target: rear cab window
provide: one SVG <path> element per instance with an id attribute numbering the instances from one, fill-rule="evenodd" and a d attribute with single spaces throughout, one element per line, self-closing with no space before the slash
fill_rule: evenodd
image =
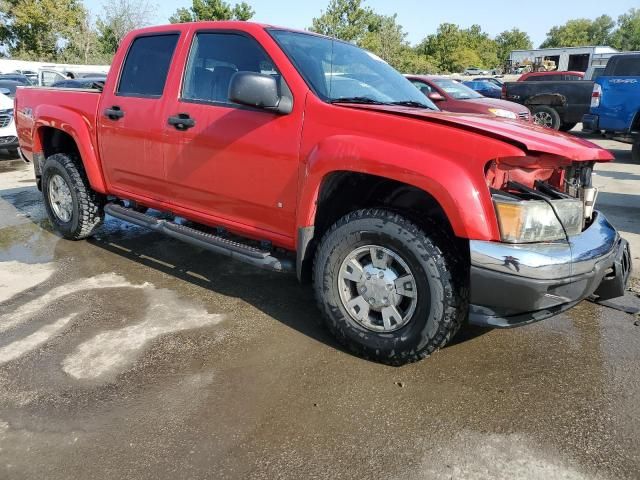
<path id="1" fill-rule="evenodd" d="M 132 43 L 127 54 L 123 67 L 117 89 L 116 95 L 121 96 L 160 98 L 163 93 L 172 59 L 179 36 L 178 32 L 166 34 L 147 35 L 136 38 Z"/>
<path id="2" fill-rule="evenodd" d="M 629 56 L 615 56 L 610 59 L 607 65 L 603 76 L 640 76 L 640 55 L 631 55 Z"/>

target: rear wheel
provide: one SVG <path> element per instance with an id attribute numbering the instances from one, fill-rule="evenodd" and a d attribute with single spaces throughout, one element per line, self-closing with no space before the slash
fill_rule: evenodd
<path id="1" fill-rule="evenodd" d="M 554 129 L 559 130 L 561 126 L 561 121 L 560 116 L 556 110 L 551 107 L 544 105 L 533 106 L 532 111 L 534 123 L 545 127 Z"/>
<path id="2" fill-rule="evenodd" d="M 467 313 L 468 292 L 465 275 L 454 274 L 454 270 L 462 263 L 450 244 L 441 241 L 437 232 L 426 233 L 404 217 L 386 210 L 360 210 L 347 215 L 337 222 L 322 239 L 314 263 L 314 285 L 316 297 L 328 328 L 340 342 L 359 355 L 389 364 L 399 365 L 421 359 L 447 344 L 459 329 Z"/>
<path id="3" fill-rule="evenodd" d="M 640 135 L 637 136 L 635 140 L 632 147 L 632 158 L 633 162 L 640 164 Z"/>
<path id="4" fill-rule="evenodd" d="M 42 188 L 45 206 L 49 217 L 55 229 L 68 239 L 78 240 L 90 237 L 104 219 L 103 200 L 102 196 L 93 191 L 84 172 L 78 165 L 78 161 L 69 154 L 56 154 L 47 158 L 42 169 Z"/>

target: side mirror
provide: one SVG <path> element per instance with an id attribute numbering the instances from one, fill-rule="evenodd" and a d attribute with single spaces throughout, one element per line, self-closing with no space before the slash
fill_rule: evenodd
<path id="1" fill-rule="evenodd" d="M 0 88 L 0 94 L 7 95 L 7 97 L 11 93 L 9 89 L 5 88 Z"/>
<path id="2" fill-rule="evenodd" d="M 435 102 L 442 101 L 446 100 L 445 99 L 445 97 L 439 93 L 437 92 L 432 92 L 427 95 L 427 97 L 431 100 Z"/>
<path id="3" fill-rule="evenodd" d="M 287 94 L 281 95 L 279 81 L 272 75 L 241 71 L 234 74 L 231 79 L 229 88 L 228 97 L 231 102 L 272 111 L 282 114 L 287 114 L 291 112 L 293 107 L 292 97 L 286 86 Z M 285 85 L 283 81 L 281 85 Z"/>

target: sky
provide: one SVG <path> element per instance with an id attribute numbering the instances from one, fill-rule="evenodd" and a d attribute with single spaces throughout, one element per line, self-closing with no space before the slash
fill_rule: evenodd
<path id="1" fill-rule="evenodd" d="M 407 38 L 413 45 L 419 42 L 426 36 L 435 32 L 439 24 L 447 22 L 457 24 L 464 28 L 474 24 L 479 24 L 483 30 L 494 36 L 505 30 L 515 27 L 528 32 L 535 46 L 539 46 L 552 26 L 562 24 L 572 18 L 594 18 L 606 13 L 616 19 L 621 14 L 638 5 L 638 0 L 538 0 L 512 0 L 508 1 L 492 0 L 455 0 L 451 2 L 420 0 L 365 0 L 365 4 L 371 7 L 378 13 L 390 15 L 397 12 L 399 22 L 408 34 Z M 313 17 L 319 16 L 321 11 L 326 8 L 329 0 L 245 0 L 256 10 L 255 21 L 293 28 L 303 29 L 310 26 Z M 151 23 L 156 24 L 167 23 L 170 15 L 179 7 L 187 7 L 191 5 L 191 0 L 149 0 L 158 7 L 156 17 Z M 83 0 L 93 15 L 100 14 L 105 0 Z M 232 5 L 237 0 L 231 0 Z"/>

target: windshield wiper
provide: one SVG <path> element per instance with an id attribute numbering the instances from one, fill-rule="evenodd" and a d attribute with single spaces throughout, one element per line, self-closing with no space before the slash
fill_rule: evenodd
<path id="1" fill-rule="evenodd" d="M 389 105 L 406 106 L 406 107 L 423 108 L 433 110 L 433 108 L 427 105 L 417 101 L 407 100 L 405 101 L 397 101 L 388 103 Z"/>
<path id="2" fill-rule="evenodd" d="M 354 97 L 342 97 L 335 99 L 331 99 L 330 103 L 344 103 L 363 104 L 382 105 L 386 105 L 389 103 L 378 101 L 369 97 L 359 96 Z"/>

